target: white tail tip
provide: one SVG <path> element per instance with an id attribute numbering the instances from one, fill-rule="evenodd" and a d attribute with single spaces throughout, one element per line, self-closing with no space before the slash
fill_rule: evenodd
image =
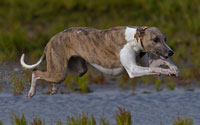
<path id="1" fill-rule="evenodd" d="M 35 64 L 31 65 L 27 65 L 24 61 L 24 59 L 25 55 L 23 53 L 20 59 L 20 62 L 22 66 L 23 67 L 27 69 L 32 69 L 36 67 L 41 63 L 42 59 L 41 59 Z"/>

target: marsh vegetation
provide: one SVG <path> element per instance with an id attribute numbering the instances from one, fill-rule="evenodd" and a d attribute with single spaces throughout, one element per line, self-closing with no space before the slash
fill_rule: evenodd
<path id="1" fill-rule="evenodd" d="M 108 119 L 107 121 L 105 117 L 101 117 L 100 120 L 95 119 L 93 115 L 88 115 L 88 114 L 83 112 L 83 113 L 77 116 L 67 116 L 66 118 L 66 122 L 58 121 L 56 121 L 56 125 L 93 125 L 97 125 L 99 122 L 99 125 L 110 125 L 110 123 Z M 123 107 L 118 107 L 118 113 L 117 111 L 114 115 L 115 119 L 115 124 L 118 125 L 134 125 L 134 123 L 132 123 L 131 114 L 129 110 Z M 28 122 L 27 121 L 24 115 L 25 114 L 18 115 L 20 114 L 16 115 L 14 112 L 11 118 L 11 121 L 12 125 L 29 125 L 27 124 L 34 125 L 45 125 L 45 120 L 41 120 L 39 117 L 33 118 L 31 122 L 30 123 Z M 187 117 L 186 116 L 182 117 L 178 114 L 176 119 L 173 121 L 173 125 L 194 125 L 194 123 L 192 119 Z M 3 125 L 3 123 L 4 122 L 0 121 L 0 125 Z M 159 124 L 163 125 L 165 124 L 161 123 Z"/>

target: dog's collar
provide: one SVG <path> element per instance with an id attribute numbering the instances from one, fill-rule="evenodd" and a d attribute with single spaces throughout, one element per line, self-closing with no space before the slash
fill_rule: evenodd
<path id="1" fill-rule="evenodd" d="M 136 30 L 135 39 L 138 40 L 136 41 L 140 43 L 143 50 L 144 50 L 143 39 L 145 31 L 148 27 L 147 26 L 143 26 L 141 27 L 137 27 Z"/>
<path id="2" fill-rule="evenodd" d="M 142 37 L 139 36 L 138 31 L 137 31 L 134 37 L 135 37 L 136 41 L 141 45 L 142 49 L 144 49 L 143 40 L 142 42 Z"/>

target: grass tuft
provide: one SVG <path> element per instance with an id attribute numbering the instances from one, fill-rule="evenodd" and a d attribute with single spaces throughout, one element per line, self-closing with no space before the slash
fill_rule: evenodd
<path id="1" fill-rule="evenodd" d="M 61 121 L 57 121 L 56 124 L 57 125 L 63 125 Z"/>
<path id="2" fill-rule="evenodd" d="M 110 123 L 103 115 L 100 119 L 100 125 L 110 125 Z"/>
<path id="3" fill-rule="evenodd" d="M 105 81 L 104 74 L 100 72 L 96 73 L 91 72 L 93 71 L 88 71 L 87 75 L 88 73 L 88 79 L 90 83 L 96 83 L 94 84 L 104 85 Z"/>
<path id="4" fill-rule="evenodd" d="M 168 87 L 170 90 L 174 90 L 175 86 L 175 84 L 174 83 L 170 83 L 169 82 Z"/>
<path id="5" fill-rule="evenodd" d="M 44 121 L 43 121 L 39 118 L 38 117 L 34 119 L 33 120 L 30 124 L 33 125 L 45 125 Z"/>
<path id="6" fill-rule="evenodd" d="M 128 86 L 128 85 L 130 81 L 130 79 L 127 73 L 123 73 L 121 77 L 122 78 L 118 78 L 118 82 L 119 86 L 123 88 Z"/>
<path id="7" fill-rule="evenodd" d="M 25 81 L 28 83 L 31 83 L 31 74 L 29 70 L 23 68 L 22 71 L 25 77 Z"/>
<path id="8" fill-rule="evenodd" d="M 160 85 L 162 81 L 159 79 L 158 78 L 155 82 L 155 88 L 157 92 L 160 91 Z"/>
<path id="9" fill-rule="evenodd" d="M 83 112 L 81 115 L 77 116 L 71 116 L 66 118 L 67 125 L 95 125 L 97 124 L 95 119 L 93 115 L 89 115 Z M 132 123 L 131 117 L 131 113 L 130 113 L 129 109 L 125 109 L 124 107 L 118 107 L 118 111 L 119 110 L 115 115 L 116 125 L 131 125 Z M 13 113 L 11 119 L 11 121 L 12 125 L 26 125 L 28 124 L 24 115 L 23 113 L 20 117 L 20 115 L 15 115 L 17 114 Z M 194 125 L 194 123 L 192 119 L 187 117 L 181 118 L 179 114 L 178 114 L 177 118 L 173 121 L 173 125 Z M 40 118 L 36 117 L 38 118 L 33 119 L 30 125 L 43 125 L 45 124 L 44 120 L 43 123 Z M 110 122 L 103 116 L 101 116 L 99 121 L 99 125 L 110 125 Z M 60 121 L 56 121 L 56 125 L 61 125 L 63 124 L 62 121 L 58 120 Z M 3 123 L 0 119 L 0 125 L 3 125 Z M 160 125 L 164 125 L 165 124 L 161 122 Z"/>
<path id="10" fill-rule="evenodd" d="M 82 116 L 74 117 L 75 116 L 69 117 L 67 117 L 67 125 L 96 125 L 96 121 L 94 117 L 92 116 L 94 115 L 88 116 L 87 114 L 83 113 L 82 112 Z"/>
<path id="11" fill-rule="evenodd" d="M 14 95 L 20 95 L 24 93 L 25 85 L 24 79 L 23 81 L 21 78 L 20 78 L 14 75 L 12 75 L 11 80 L 13 92 Z"/>
<path id="12" fill-rule="evenodd" d="M 3 90 L 3 88 L 0 84 L 0 92 L 4 91 Z M 1 82 L 1 81 L 0 80 L 0 82 Z"/>
<path id="13" fill-rule="evenodd" d="M 194 123 L 192 119 L 187 117 L 181 118 L 179 114 L 178 115 L 176 120 L 174 120 L 173 125 L 194 125 Z"/>
<path id="14" fill-rule="evenodd" d="M 27 121 L 26 123 L 26 119 L 23 113 L 21 117 L 16 115 L 14 112 L 13 115 L 11 118 L 12 124 L 15 125 L 26 125 Z"/>
<path id="15" fill-rule="evenodd" d="M 129 110 L 130 109 L 126 109 L 124 108 L 118 107 L 119 111 L 120 112 L 116 113 L 115 118 L 117 125 L 131 125 L 132 123 L 131 118 L 131 114 Z"/>
<path id="16" fill-rule="evenodd" d="M 81 93 L 86 93 L 91 92 L 91 91 L 88 85 L 89 81 L 88 78 L 88 74 L 86 74 L 81 77 L 75 76 L 69 74 L 66 76 L 65 83 L 65 87 L 72 89 L 72 91 L 79 90 Z M 77 88 L 78 86 L 78 89 Z"/>

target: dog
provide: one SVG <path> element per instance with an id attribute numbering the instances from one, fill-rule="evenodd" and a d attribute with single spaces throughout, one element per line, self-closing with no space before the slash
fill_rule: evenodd
<path id="1" fill-rule="evenodd" d="M 115 27 L 105 30 L 98 30 L 93 28 L 81 27 L 76 27 L 67 29 L 53 36 L 47 44 L 44 50 L 43 54 L 37 63 L 32 65 L 29 65 L 24 62 L 24 54 L 22 54 L 20 61 L 22 67 L 33 70 L 32 76 L 31 86 L 27 96 L 30 99 L 35 93 L 36 82 L 39 78 L 45 80 L 53 84 L 51 94 L 55 94 L 57 90 L 55 83 L 59 83 L 65 80 L 67 73 L 69 73 L 80 76 L 84 75 L 88 71 L 87 64 L 91 65 L 100 71 L 106 74 L 113 75 L 119 75 L 126 71 L 131 79 L 132 78 L 147 75 L 158 75 L 162 74 L 167 75 L 178 75 L 178 68 L 167 58 L 173 55 L 173 51 L 166 43 L 166 38 L 163 34 L 159 29 L 155 27 L 137 26 L 118 26 L 120 27 Z M 45 60 L 46 59 L 46 71 L 41 71 L 37 69 L 41 62 Z M 160 57 L 159 59 L 153 60 L 149 58 L 148 54 L 153 54 Z M 166 66 L 169 68 L 160 68 L 161 64 Z"/>

